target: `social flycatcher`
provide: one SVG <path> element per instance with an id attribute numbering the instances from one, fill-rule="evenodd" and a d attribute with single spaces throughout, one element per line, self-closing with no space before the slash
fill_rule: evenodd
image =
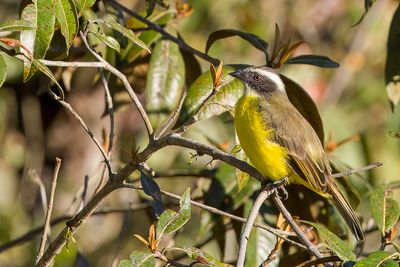
<path id="1" fill-rule="evenodd" d="M 360 223 L 350 205 L 338 188 L 331 174 L 331 167 L 322 145 L 315 131 L 308 122 L 291 103 L 288 98 L 283 81 L 274 70 L 266 67 L 248 67 L 248 68 L 230 73 L 230 75 L 243 81 L 246 86 L 245 93 L 238 101 L 235 107 L 235 115 L 234 122 L 237 134 L 242 148 L 253 165 L 260 173 L 274 181 L 289 177 L 289 182 L 301 184 L 321 195 L 331 200 L 342 216 L 357 240 L 364 240 L 364 235 Z"/>

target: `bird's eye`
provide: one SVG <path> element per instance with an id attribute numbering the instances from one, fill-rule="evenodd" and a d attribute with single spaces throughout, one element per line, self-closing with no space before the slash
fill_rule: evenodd
<path id="1" fill-rule="evenodd" d="M 261 80 L 261 76 L 257 74 L 256 73 L 253 77 L 254 80 L 256 81 L 260 81 Z"/>

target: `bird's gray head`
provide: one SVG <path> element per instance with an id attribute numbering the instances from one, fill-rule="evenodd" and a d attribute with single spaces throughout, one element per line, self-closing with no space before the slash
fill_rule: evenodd
<path id="1" fill-rule="evenodd" d="M 285 86 L 282 80 L 277 72 L 270 68 L 266 67 L 250 67 L 243 69 L 230 73 L 230 75 L 234 77 L 239 79 L 244 82 L 250 94 L 255 93 L 261 95 L 268 95 L 275 92 L 285 93 Z"/>

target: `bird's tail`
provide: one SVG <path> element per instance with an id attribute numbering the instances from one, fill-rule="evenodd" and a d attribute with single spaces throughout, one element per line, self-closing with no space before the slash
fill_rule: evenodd
<path id="1" fill-rule="evenodd" d="M 330 193 L 332 197 L 331 199 L 334 205 L 337 209 L 354 235 L 357 239 L 357 241 L 361 241 L 364 240 L 364 234 L 362 230 L 361 225 L 352 208 L 348 201 L 346 199 L 340 191 L 336 184 L 332 183 L 329 183 L 329 193 Z"/>

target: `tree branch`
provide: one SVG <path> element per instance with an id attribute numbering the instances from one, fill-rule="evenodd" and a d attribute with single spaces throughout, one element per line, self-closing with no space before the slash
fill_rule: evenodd
<path id="1" fill-rule="evenodd" d="M 39 61 L 44 64 L 44 65 L 58 67 L 64 67 L 83 68 L 106 68 L 105 64 L 101 62 L 80 62 L 74 61 L 76 62 L 55 61 L 42 59 Z"/>
<path id="2" fill-rule="evenodd" d="M 287 238 L 286 236 L 295 236 L 294 232 L 288 232 L 265 225 L 257 224 L 259 223 L 253 223 L 252 226 L 265 230 L 277 236 L 298 247 L 306 249 L 306 247 L 302 245 Z M 231 219 L 242 223 L 246 223 L 248 219 L 244 218 L 222 211 L 218 209 L 198 202 L 191 199 L 191 204 L 194 206 L 221 216 L 224 216 Z M 167 191 L 161 190 L 161 194 L 168 197 L 175 199 L 179 201 L 181 197 L 177 195 Z M 122 187 L 138 190 L 143 190 L 143 188 L 134 184 L 128 183 L 124 183 Z"/>
<path id="3" fill-rule="evenodd" d="M 73 108 L 69 103 L 63 100 L 49 89 L 47 91 L 52 98 L 60 104 L 68 111 L 69 111 L 78 122 L 84 129 L 95 144 L 99 150 L 103 157 L 108 169 L 109 169 L 109 173 L 113 173 L 111 165 L 107 154 L 100 143 L 86 124 L 84 120 L 82 118 Z"/>
<path id="4" fill-rule="evenodd" d="M 176 146 L 185 147 L 194 150 L 200 155 L 208 155 L 215 159 L 221 160 L 249 174 L 260 181 L 265 183 L 265 178 L 253 167 L 246 162 L 238 159 L 236 157 L 212 147 L 193 140 L 187 139 L 174 132 L 158 139 L 156 139 L 149 143 L 147 147 L 136 155 L 129 164 L 126 165 L 115 175 L 113 180 L 105 185 L 102 189 L 89 200 L 85 207 L 68 222 L 67 227 L 64 228 L 50 245 L 36 266 L 49 266 L 54 258 L 61 250 L 66 243 L 69 235 L 73 235 L 86 220 L 91 216 L 94 211 L 110 193 L 119 188 L 123 187 L 123 181 L 137 168 L 138 164 L 144 162 L 155 152 L 167 146 Z M 304 235 L 299 227 L 295 223 L 286 209 L 278 197 L 273 198 L 278 208 L 288 221 L 294 224 L 292 226 L 296 233 L 312 254 L 322 256 L 319 252 Z M 206 208 L 206 206 L 200 203 L 191 202 L 194 206 L 196 205 L 201 208 Z M 181 197 L 165 192 L 162 193 L 178 199 Z M 290 243 L 294 242 L 286 238 Z M 282 232 L 286 236 L 286 232 Z"/>
<path id="5" fill-rule="evenodd" d="M 276 195 L 272 197 L 272 199 L 278 209 L 282 214 L 285 219 L 291 226 L 293 230 L 296 234 L 302 243 L 306 246 L 308 251 L 319 259 L 324 257 L 323 256 L 318 250 L 308 239 L 305 234 L 293 219 L 291 215 L 286 208 L 279 197 Z M 327 265 L 325 266 L 329 266 L 331 265 Z"/>
<path id="6" fill-rule="evenodd" d="M 367 171 L 381 166 L 384 164 L 381 162 L 374 162 L 366 166 L 356 169 L 350 169 L 343 172 L 339 173 L 332 174 L 333 179 L 334 178 L 338 178 L 346 176 L 349 176 L 357 173 Z"/>
<path id="7" fill-rule="evenodd" d="M 41 241 L 39 247 L 38 253 L 36 259 L 36 263 L 42 257 L 46 245 L 47 239 L 47 237 L 50 233 L 50 222 L 51 214 L 53 209 L 55 192 L 56 187 L 57 183 L 58 175 L 61 165 L 61 160 L 60 158 L 56 158 L 56 163 L 53 178 L 52 177 L 51 189 L 48 203 L 47 210 L 45 217 L 45 222 L 43 232 L 41 237 Z"/>
<path id="8" fill-rule="evenodd" d="M 260 209 L 266 199 L 273 193 L 275 189 L 274 188 L 271 192 L 271 187 L 268 185 L 266 185 L 257 197 L 251 209 L 249 214 L 244 228 L 241 234 L 240 239 L 239 249 L 237 261 L 236 266 L 239 267 L 243 267 L 245 262 L 245 259 L 247 244 L 251 231 L 256 219 Z"/>
<path id="9" fill-rule="evenodd" d="M 80 32 L 80 35 L 83 42 L 91 54 L 105 66 L 103 67 L 119 78 L 127 91 L 130 98 L 138 110 L 141 117 L 144 123 L 150 140 L 154 139 L 153 138 L 153 134 L 154 134 L 152 126 L 148 117 L 143 107 L 132 88 L 126 76 L 101 57 L 97 52 L 92 49 L 87 40 L 86 35 L 85 33 Z"/>
<path id="10" fill-rule="evenodd" d="M 337 256 L 328 256 L 330 257 L 319 258 L 321 259 L 312 260 L 305 262 L 299 265 L 296 266 L 298 267 L 306 267 L 319 266 L 317 265 L 330 262 L 334 262 L 341 261 L 341 259 Z"/>
<path id="11" fill-rule="evenodd" d="M 142 22 L 147 25 L 152 29 L 160 33 L 164 38 L 174 42 L 175 43 L 183 50 L 193 54 L 215 65 L 219 65 L 219 60 L 197 50 L 190 46 L 182 40 L 176 37 L 165 31 L 162 27 L 157 24 L 152 22 L 141 16 L 133 10 L 129 9 L 118 2 L 114 0 L 106 0 L 104 1 L 109 3 L 118 9 L 126 13 Z"/>

